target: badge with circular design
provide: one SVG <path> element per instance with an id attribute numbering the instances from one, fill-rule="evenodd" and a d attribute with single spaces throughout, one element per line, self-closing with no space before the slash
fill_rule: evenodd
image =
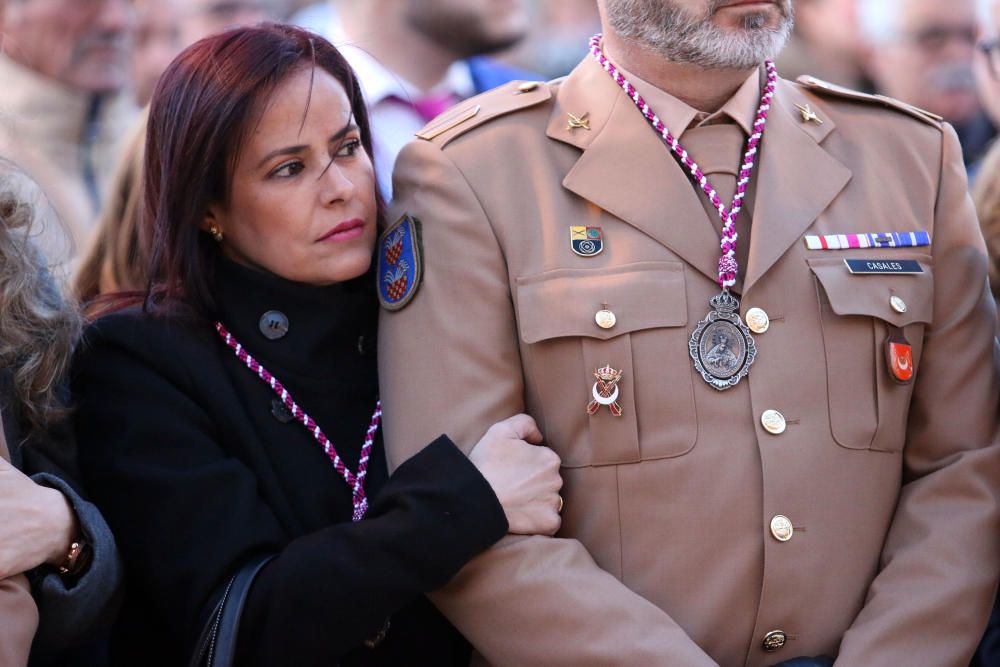
<path id="1" fill-rule="evenodd" d="M 713 310 L 696 327 L 689 342 L 689 351 L 697 371 L 709 385 L 720 391 L 730 389 L 748 374 L 757 352 L 755 342 L 749 329 L 738 314 L 740 303 L 727 290 L 709 300 Z"/>

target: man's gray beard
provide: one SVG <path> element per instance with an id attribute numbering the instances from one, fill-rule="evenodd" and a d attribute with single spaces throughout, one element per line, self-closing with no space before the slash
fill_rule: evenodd
<path id="1" fill-rule="evenodd" d="M 790 2 L 778 28 L 764 27 L 766 16 L 761 13 L 748 15 L 744 21 L 744 30 L 729 32 L 712 24 L 709 20 L 716 7 L 722 4 L 722 0 L 712 0 L 705 16 L 693 16 L 663 0 L 607 0 L 607 13 L 610 26 L 622 37 L 633 39 L 672 62 L 686 63 L 709 69 L 749 69 L 760 65 L 765 59 L 774 58 L 784 46 L 791 32 L 794 22 Z"/>

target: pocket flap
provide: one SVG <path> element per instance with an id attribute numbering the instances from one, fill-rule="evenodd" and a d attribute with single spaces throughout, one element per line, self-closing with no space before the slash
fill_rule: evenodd
<path id="1" fill-rule="evenodd" d="M 516 279 L 516 293 L 519 324 L 522 339 L 529 344 L 560 337 L 585 337 L 607 339 L 626 333 L 651 328 L 683 326 L 687 324 L 687 312 L 683 262 L 641 262 L 604 269 L 559 269 Z M 608 329 L 601 328 L 595 320 L 596 313 L 605 308 L 615 314 L 615 324 Z"/>
<path id="2" fill-rule="evenodd" d="M 881 319 L 899 327 L 918 322 L 931 323 L 933 316 L 933 282 L 932 259 L 929 255 L 910 255 L 898 258 L 918 260 L 924 272 L 915 274 L 864 274 L 858 275 L 850 273 L 843 258 L 808 258 L 807 262 L 821 284 L 832 309 L 838 316 L 861 315 Z M 898 312 L 893 303 L 905 305 L 905 312 Z"/>

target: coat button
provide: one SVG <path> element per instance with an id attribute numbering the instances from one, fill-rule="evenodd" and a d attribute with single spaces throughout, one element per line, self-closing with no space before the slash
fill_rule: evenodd
<path id="1" fill-rule="evenodd" d="M 757 334 L 764 334 L 769 328 L 769 317 L 763 309 L 755 307 L 748 310 L 745 315 L 745 320 L 747 325 L 751 331 Z"/>
<path id="2" fill-rule="evenodd" d="M 776 410 L 765 410 L 761 416 L 761 422 L 764 429 L 768 432 L 775 435 L 783 433 L 786 428 L 786 421 L 783 415 Z"/>
<path id="3" fill-rule="evenodd" d="M 275 419 L 281 423 L 287 423 L 295 419 L 291 412 L 283 402 L 278 398 L 273 398 L 271 404 L 271 412 Z"/>
<path id="4" fill-rule="evenodd" d="M 606 330 L 615 327 L 617 320 L 615 314 L 611 311 L 607 309 L 602 309 L 595 314 L 595 321 L 599 327 Z"/>
<path id="5" fill-rule="evenodd" d="M 775 515 L 770 522 L 770 531 L 773 537 L 780 542 L 786 542 L 790 540 L 794 533 L 794 528 L 790 520 L 785 515 Z"/>
<path id="6" fill-rule="evenodd" d="M 779 650 L 784 647 L 787 641 L 787 634 L 781 630 L 773 630 L 766 634 L 762 642 L 762 649 L 766 652 L 774 652 Z"/>
<path id="7" fill-rule="evenodd" d="M 270 340 L 276 340 L 285 336 L 289 329 L 289 321 L 286 315 L 280 311 L 275 310 L 271 310 L 264 313 L 261 317 L 259 323 L 259 328 L 262 334 Z"/>
<path id="8" fill-rule="evenodd" d="M 890 305 L 894 311 L 900 314 L 906 313 L 908 308 L 904 300 L 897 296 L 894 295 L 890 297 Z"/>
<path id="9" fill-rule="evenodd" d="M 535 90 L 539 87 L 540 83 L 537 81 L 528 81 L 520 83 L 517 87 L 519 93 L 524 93 L 531 92 Z"/>

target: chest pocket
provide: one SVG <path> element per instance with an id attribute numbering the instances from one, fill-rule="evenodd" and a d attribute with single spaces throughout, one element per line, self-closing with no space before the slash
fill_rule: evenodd
<path id="1" fill-rule="evenodd" d="M 925 326 L 933 320 L 933 281 L 932 258 L 927 255 L 898 255 L 894 252 L 891 259 L 913 259 L 919 261 L 924 273 L 901 275 L 852 275 L 847 269 L 842 258 L 812 258 L 807 261 L 817 280 L 817 289 L 826 362 L 831 432 L 837 443 L 846 448 L 896 452 L 901 451 L 905 442 L 907 419 L 913 384 L 919 380 L 920 360 Z M 886 358 L 886 340 L 894 327 L 901 329 L 912 348 L 914 371 L 913 382 L 907 385 L 897 384 L 890 375 Z M 898 312 L 893 303 L 905 305 L 905 312 Z"/>
<path id="2" fill-rule="evenodd" d="M 529 403 L 540 416 L 548 444 L 556 449 L 567 467 L 610 465 L 681 456 L 693 448 L 697 435 L 691 366 L 688 355 L 687 306 L 683 263 L 659 261 L 636 263 L 604 269 L 560 269 L 517 279 L 516 293 L 519 329 L 522 341 L 522 361 L 529 384 Z M 608 406 L 601 405 L 595 414 L 588 414 L 587 405 L 594 398 L 595 370 L 607 365 L 622 372 L 618 387 L 622 416 L 614 416 Z M 603 308 L 614 314 L 614 325 L 603 329 L 594 318 Z"/>

